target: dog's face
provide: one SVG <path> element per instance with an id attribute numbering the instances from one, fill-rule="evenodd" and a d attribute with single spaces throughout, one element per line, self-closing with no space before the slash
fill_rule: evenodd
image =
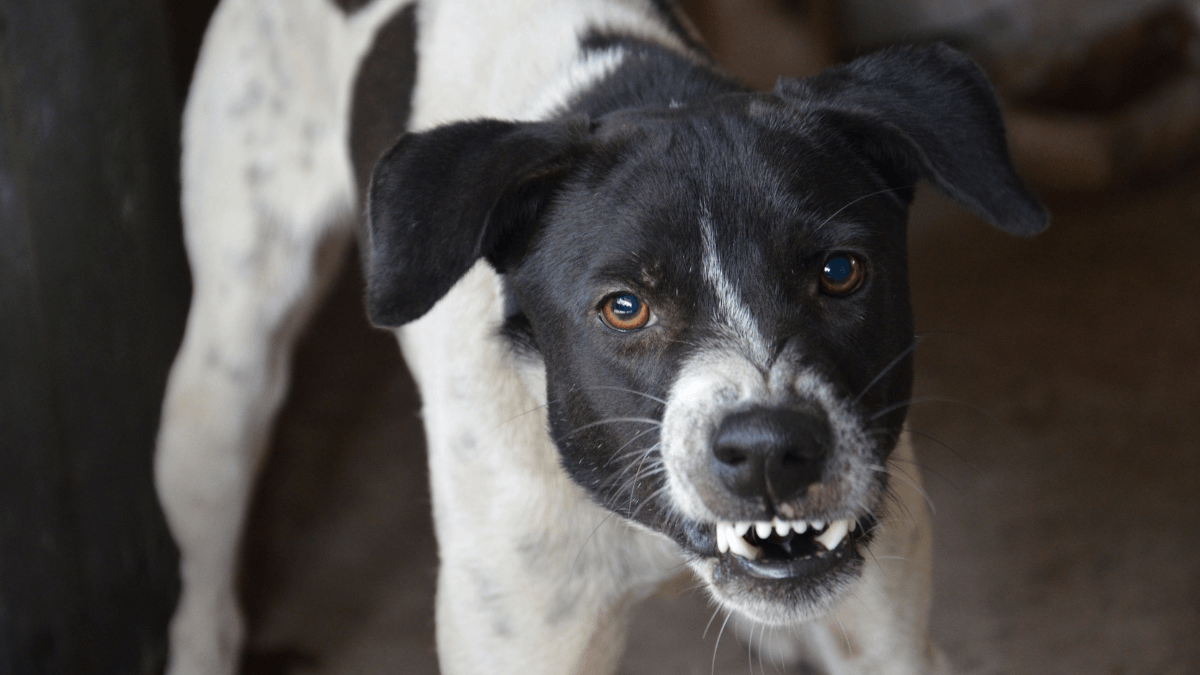
<path id="1" fill-rule="evenodd" d="M 487 121 L 456 125 L 404 138 L 381 160 L 372 189 L 371 311 L 378 322 L 395 325 L 420 315 L 479 257 L 487 257 L 505 276 L 509 307 L 503 335 L 544 369 L 550 429 L 566 470 L 604 506 L 677 542 L 725 605 L 762 621 L 780 623 L 808 617 L 832 604 L 860 572 L 859 550 L 886 504 L 886 461 L 898 438 L 910 392 L 913 333 L 907 283 L 905 224 L 914 181 L 922 175 L 973 206 L 993 223 L 1019 232 L 1040 229 L 1045 218 L 1010 173 L 990 93 L 981 111 L 955 106 L 951 115 L 976 138 L 958 139 L 904 102 L 896 113 L 842 73 L 830 79 L 784 84 L 772 94 L 731 94 L 662 109 L 617 111 L 601 118 L 521 125 Z M 963 59 L 939 51 L 939 68 L 956 67 L 951 89 L 962 86 Z M 417 225 L 435 218 L 464 225 L 435 237 Z M 484 193 L 477 197 L 456 192 L 466 184 Z M 440 250 L 442 265 L 425 262 Z M 864 69 L 876 77 L 880 63 Z"/>
<path id="2" fill-rule="evenodd" d="M 843 578 L 856 573 L 859 559 L 852 541 L 870 528 L 861 526 L 827 548 L 816 541 L 818 522 L 869 524 L 885 488 L 882 467 L 900 429 L 911 378 L 908 350 L 913 338 L 905 265 L 905 202 L 840 135 L 796 117 L 785 105 L 768 97 L 737 96 L 703 105 L 599 120 L 591 149 L 548 204 L 534 239 L 506 277 L 515 301 L 508 333 L 523 333 L 520 344 L 534 345 L 545 366 L 551 432 L 569 472 L 606 507 L 671 537 L 699 562 L 719 595 L 751 615 L 779 620 L 825 602 Z M 767 523 L 783 521 L 766 536 L 728 531 L 737 523 Z"/>

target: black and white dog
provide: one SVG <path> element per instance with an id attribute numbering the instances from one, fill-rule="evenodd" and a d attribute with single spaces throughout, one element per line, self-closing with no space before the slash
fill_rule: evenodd
<path id="1" fill-rule="evenodd" d="M 159 440 L 155 479 L 182 556 L 184 593 L 171 628 L 171 675 L 230 675 L 243 638 L 232 575 L 245 512 L 272 421 L 287 386 L 290 348 L 353 233 L 368 165 L 378 156 L 368 191 L 368 309 L 373 322 L 396 330 L 423 399 L 440 560 L 436 619 L 440 666 L 445 673 L 610 673 L 616 666 L 629 607 L 686 564 L 745 630 L 788 625 L 792 651 L 827 673 L 932 674 L 946 669 L 927 639 L 930 527 L 915 477 L 896 468 L 913 458 L 901 431 L 911 387 L 913 331 L 906 270 L 906 211 L 921 177 L 1005 231 L 1025 235 L 1042 230 L 1047 218 L 1009 167 L 1001 117 L 987 81 L 969 60 L 946 48 L 906 48 L 876 53 L 807 80 L 781 80 L 772 93 L 750 92 L 715 67 L 682 16 L 661 0 L 376 0 L 224 0 L 211 23 L 185 113 L 183 204 L 195 292 L 186 338 L 171 375 Z M 367 141 L 351 120 L 391 120 L 390 149 Z"/>

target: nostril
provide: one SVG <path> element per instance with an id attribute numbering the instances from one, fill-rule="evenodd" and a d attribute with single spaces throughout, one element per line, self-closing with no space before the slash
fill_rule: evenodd
<path id="1" fill-rule="evenodd" d="M 781 465 L 787 467 L 801 465 L 808 463 L 811 459 L 806 455 L 794 450 L 790 449 L 782 456 Z"/>
<path id="2" fill-rule="evenodd" d="M 718 461 L 728 465 L 735 466 L 745 463 L 749 460 L 749 456 L 747 452 L 735 445 L 729 444 L 717 444 L 713 452 Z"/>
<path id="3" fill-rule="evenodd" d="M 800 433 L 804 434 L 803 442 L 797 442 L 801 439 L 788 439 L 792 441 L 787 447 L 781 449 L 776 455 L 784 468 L 809 464 L 822 458 L 826 453 L 829 440 L 827 435 L 817 430 L 806 429 Z"/>

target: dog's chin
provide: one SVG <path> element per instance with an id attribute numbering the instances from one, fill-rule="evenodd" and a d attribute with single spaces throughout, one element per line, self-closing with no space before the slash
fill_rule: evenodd
<path id="1" fill-rule="evenodd" d="M 871 530 L 860 525 L 830 551 L 811 541 L 799 541 L 791 552 L 773 543 L 759 542 L 757 558 L 749 558 L 732 550 L 721 553 L 713 546 L 688 546 L 692 568 L 706 583 L 713 597 L 723 606 L 758 622 L 773 625 L 788 625 L 810 620 L 827 614 L 849 593 L 861 577 L 864 563 L 859 547 L 865 544 L 863 533 Z M 695 528 L 700 532 L 715 529 L 710 525 Z"/>
<path id="2" fill-rule="evenodd" d="M 780 566 L 746 561 L 725 556 L 716 560 L 699 561 L 708 573 L 701 572 L 714 598 L 723 606 L 758 622 L 771 625 L 789 625 L 811 620 L 826 614 L 834 608 L 860 578 L 863 560 L 854 552 L 826 568 L 807 570 L 798 574 L 796 569 L 784 569 Z"/>

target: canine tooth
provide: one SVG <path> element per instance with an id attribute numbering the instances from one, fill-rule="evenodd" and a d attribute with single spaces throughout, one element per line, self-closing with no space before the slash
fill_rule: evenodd
<path id="1" fill-rule="evenodd" d="M 811 526 L 814 531 L 819 531 L 825 528 L 825 522 L 821 520 L 815 520 L 811 522 Z"/>
<path id="2" fill-rule="evenodd" d="M 798 534 L 802 534 L 808 529 L 808 525 L 806 521 L 802 520 L 791 521 L 791 529 Z"/>
<path id="3" fill-rule="evenodd" d="M 734 534 L 738 537 L 742 537 L 750 530 L 751 524 L 750 522 L 739 522 L 732 525 L 732 530 Z"/>
<path id="4" fill-rule="evenodd" d="M 747 542 L 740 536 L 734 536 L 727 539 L 731 552 L 744 558 L 753 560 L 758 558 L 761 550 Z"/>
<path id="5" fill-rule="evenodd" d="M 826 532 L 814 539 L 823 545 L 827 550 L 831 551 L 835 549 L 845 537 L 849 529 L 849 523 L 852 521 L 848 520 L 841 520 L 833 521 Z"/>
<path id="6" fill-rule="evenodd" d="M 773 525 L 776 532 L 782 537 L 788 535 L 791 530 L 791 524 L 787 521 L 781 520 L 776 517 L 773 521 Z"/>
<path id="7" fill-rule="evenodd" d="M 723 554 L 729 551 L 728 535 L 730 526 L 729 523 L 722 522 L 718 522 L 715 529 L 716 530 L 717 546 L 719 552 Z"/>
<path id="8" fill-rule="evenodd" d="M 755 532 L 760 539 L 766 539 L 771 536 L 772 528 L 771 522 L 763 521 L 759 521 L 754 524 L 754 528 Z"/>
<path id="9" fill-rule="evenodd" d="M 857 521 L 854 519 L 850 519 L 849 530 L 851 532 L 855 532 L 857 527 Z"/>

